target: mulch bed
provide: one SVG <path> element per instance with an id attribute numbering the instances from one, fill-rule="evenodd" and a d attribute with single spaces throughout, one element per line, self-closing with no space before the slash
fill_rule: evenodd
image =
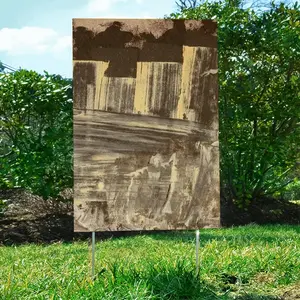
<path id="1" fill-rule="evenodd" d="M 298 204 L 292 203 L 285 200 L 280 200 L 267 198 L 265 199 L 259 199 L 252 202 L 250 206 L 245 209 L 240 209 L 236 206 L 231 203 L 226 202 L 224 199 L 221 202 L 221 215 L 222 225 L 226 227 L 236 225 L 246 225 L 251 223 L 255 223 L 260 225 L 271 224 L 281 224 L 300 225 L 300 205 Z"/>
<path id="2" fill-rule="evenodd" d="M 68 242 L 75 240 L 86 240 L 91 237 L 91 233 L 74 233 L 72 190 L 67 190 L 62 193 L 58 199 L 49 199 L 45 200 L 22 189 L 12 189 L 8 190 L 0 190 L 0 200 L 6 200 L 8 206 L 0 216 L 0 244 L 7 245 L 29 243 L 49 243 L 61 241 Z M 249 207 L 247 211 L 239 209 L 233 205 L 228 204 L 225 200 L 221 200 L 221 214 L 222 226 L 245 225 L 250 223 L 263 224 L 300 224 L 300 205 L 279 201 L 272 199 L 264 199 L 263 201 L 255 202 Z M 113 237 L 135 235 L 141 233 L 137 231 L 135 232 L 109 232 L 97 233 L 97 238 L 103 239 Z"/>

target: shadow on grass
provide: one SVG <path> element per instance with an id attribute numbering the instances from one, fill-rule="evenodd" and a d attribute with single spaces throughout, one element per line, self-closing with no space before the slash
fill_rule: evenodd
<path id="1" fill-rule="evenodd" d="M 288 230 L 290 230 L 300 236 L 300 226 L 287 225 L 283 226 L 277 225 L 267 225 L 263 226 L 256 225 L 252 226 L 231 228 L 230 231 L 226 230 L 218 229 L 218 232 L 214 233 L 212 229 L 204 229 L 200 230 L 200 245 L 203 246 L 212 241 L 218 241 L 216 242 L 225 241 L 231 243 L 239 242 L 240 243 L 262 243 L 285 242 L 287 238 Z M 117 238 L 126 239 L 131 237 L 144 236 L 150 236 L 153 240 L 164 241 L 172 241 L 188 243 L 195 243 L 195 231 L 134 231 L 128 232 L 96 232 L 96 240 L 104 240 L 112 238 Z M 91 233 L 85 233 L 86 237 L 90 238 Z M 281 231 L 283 235 L 278 235 Z"/>
<path id="2" fill-rule="evenodd" d="M 116 298 L 129 299 L 126 297 L 130 294 L 137 299 L 176 299 L 180 300 L 189 299 L 195 299 L 214 300 L 218 299 L 229 300 L 237 299 L 242 300 L 277 300 L 282 298 L 274 296 L 251 293 L 243 295 L 233 295 L 228 292 L 222 291 L 222 287 L 217 288 L 207 283 L 199 277 L 195 275 L 195 268 L 184 260 L 177 261 L 175 265 L 163 265 L 153 266 L 152 264 L 144 265 L 142 270 L 134 267 L 124 268 L 120 263 L 115 262 L 110 265 L 107 270 L 102 270 L 95 280 L 94 289 L 102 289 L 105 281 L 106 292 L 111 296 Z"/>
<path id="3" fill-rule="evenodd" d="M 230 299 L 225 296 L 218 295 L 203 282 L 195 274 L 195 269 L 188 265 L 183 261 L 178 261 L 175 266 L 165 265 L 154 266 L 151 264 L 144 266 L 143 270 L 138 270 L 133 267 L 129 269 L 124 269 L 121 265 L 116 262 L 111 264 L 108 270 L 102 271 L 96 279 L 94 287 L 99 285 L 100 289 L 104 282 L 108 283 L 107 290 L 110 294 L 110 296 L 113 292 L 115 297 L 122 297 L 129 294 L 130 290 L 131 295 L 140 296 L 141 292 L 137 289 L 143 290 L 143 294 L 145 298 L 150 299 L 205 299 L 209 300 L 222 299 Z M 124 287 L 124 290 L 120 290 L 119 287 Z M 140 299 L 139 297 L 135 299 Z"/>
<path id="4" fill-rule="evenodd" d="M 67 243 L 71 243 L 74 241 L 88 241 L 91 237 L 91 233 L 74 233 L 73 227 L 74 221 L 72 216 L 60 215 L 48 215 L 34 220 L 18 220 L 8 221 L 0 219 L 0 240 L 3 245 L 16 245 L 32 243 L 39 244 L 48 244 L 61 241 Z M 263 226 L 253 226 L 219 229 L 214 235 L 214 230 L 210 229 L 204 229 L 200 230 L 200 243 L 202 246 L 212 241 L 243 242 L 262 242 L 267 243 L 285 241 L 287 234 L 287 230 L 291 230 L 300 235 L 300 226 L 286 225 L 282 226 L 274 225 L 265 225 Z M 125 238 L 143 235 L 149 236 L 155 240 L 166 241 L 177 241 L 189 243 L 194 243 L 195 239 L 195 231 L 121 231 L 117 232 L 97 232 L 96 235 L 97 240 L 104 240 L 112 238 Z M 282 231 L 283 235 L 277 235 Z M 258 228 L 263 227 L 263 229 Z"/>
<path id="5" fill-rule="evenodd" d="M 195 270 L 185 268 L 179 261 L 176 267 L 172 268 L 164 268 L 156 269 L 152 267 L 147 279 L 148 284 L 153 294 L 159 298 L 166 299 L 220 299 L 211 289 L 194 274 Z"/>
<path id="6" fill-rule="evenodd" d="M 241 228 L 233 228 L 229 232 L 225 229 L 222 234 L 218 233 L 214 234 L 210 228 L 209 232 L 205 229 L 200 230 L 200 243 L 202 246 L 213 241 L 239 242 L 250 243 L 254 243 L 261 242 L 263 243 L 282 242 L 286 241 L 287 237 L 287 229 L 289 229 L 299 235 L 300 235 L 300 226 L 287 226 L 281 227 L 277 225 L 271 225 L 267 226 L 262 226 L 261 232 L 256 230 L 261 226 L 249 226 Z M 195 243 L 195 231 L 170 231 L 168 232 L 164 232 L 156 233 L 158 232 L 147 233 L 147 235 L 150 235 L 153 239 L 163 241 L 174 241 L 190 243 Z M 277 235 L 282 231 L 283 235 Z M 248 229 L 248 232 L 245 231 Z"/>

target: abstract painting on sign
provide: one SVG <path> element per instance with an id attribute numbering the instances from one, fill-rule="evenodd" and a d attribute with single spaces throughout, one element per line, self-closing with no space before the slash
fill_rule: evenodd
<path id="1" fill-rule="evenodd" d="M 194 229 L 206 227 L 220 227 L 218 112 L 217 54 L 217 23 L 210 20 L 199 21 L 183 20 L 147 20 L 73 19 L 73 26 L 74 148 L 74 230 L 78 232 L 93 231 L 164 230 Z"/>

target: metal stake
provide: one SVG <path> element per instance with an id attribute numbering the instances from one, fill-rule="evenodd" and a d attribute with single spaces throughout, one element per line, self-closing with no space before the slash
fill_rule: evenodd
<path id="1" fill-rule="evenodd" d="M 92 232 L 92 279 L 94 279 L 95 275 L 95 232 Z"/>
<path id="2" fill-rule="evenodd" d="M 200 238 L 200 231 L 198 230 L 196 230 L 196 276 L 200 275 L 199 274 L 199 254 Z"/>

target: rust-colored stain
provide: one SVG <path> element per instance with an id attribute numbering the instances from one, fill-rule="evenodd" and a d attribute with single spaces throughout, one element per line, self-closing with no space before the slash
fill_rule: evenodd
<path id="1" fill-rule="evenodd" d="M 174 229 L 194 229 L 204 227 L 220 227 L 219 168 L 218 122 L 217 45 L 216 22 L 208 20 L 201 21 L 181 20 L 143 20 L 73 19 L 74 140 L 74 205 L 75 231 L 163 230 Z"/>

